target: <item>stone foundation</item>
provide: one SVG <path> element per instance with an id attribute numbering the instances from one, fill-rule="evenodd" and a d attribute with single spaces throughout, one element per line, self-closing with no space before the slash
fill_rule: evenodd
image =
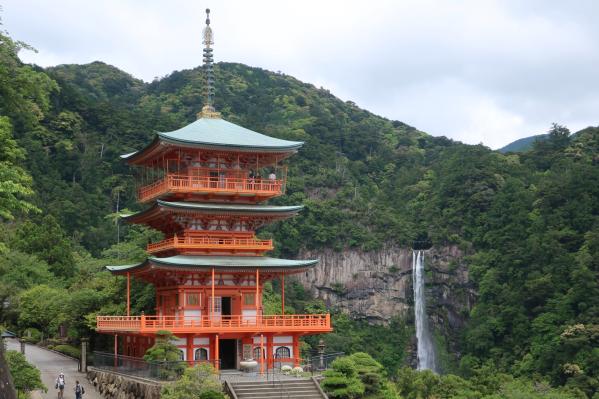
<path id="1" fill-rule="evenodd" d="M 96 369 L 88 367 L 87 378 L 90 382 L 100 393 L 104 398 L 111 399 L 159 399 L 162 385 L 158 382 L 154 381 Z"/>

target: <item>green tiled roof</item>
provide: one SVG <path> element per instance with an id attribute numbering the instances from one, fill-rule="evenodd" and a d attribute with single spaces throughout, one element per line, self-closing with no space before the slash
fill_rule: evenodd
<path id="1" fill-rule="evenodd" d="M 177 130 L 170 132 L 157 133 L 159 140 L 164 142 L 195 147 L 209 147 L 248 150 L 258 150 L 270 152 L 290 151 L 294 151 L 300 148 L 304 142 L 291 141 L 273 138 L 232 123 L 220 118 L 200 118 L 192 123 Z M 139 151 L 120 156 L 127 159 L 138 153 Z"/>
<path id="2" fill-rule="evenodd" d="M 296 213 L 303 209 L 303 206 L 279 206 L 263 205 L 241 204 L 202 203 L 188 202 L 173 202 L 157 200 L 154 206 L 135 214 L 129 214 L 120 216 L 125 220 L 134 218 L 150 212 L 156 207 L 175 209 L 180 209 L 194 211 L 202 211 L 209 214 L 217 214 L 223 212 L 233 214 L 283 214 Z"/>
<path id="3" fill-rule="evenodd" d="M 313 267 L 319 260 L 291 260 L 266 257 L 240 256 L 195 256 L 177 255 L 175 256 L 162 258 L 150 257 L 140 264 L 116 266 L 107 266 L 108 270 L 114 273 L 119 273 L 133 271 L 148 266 L 153 266 L 159 268 L 182 269 L 207 270 L 213 268 L 237 270 L 242 269 L 264 269 L 273 270 L 304 269 Z"/>

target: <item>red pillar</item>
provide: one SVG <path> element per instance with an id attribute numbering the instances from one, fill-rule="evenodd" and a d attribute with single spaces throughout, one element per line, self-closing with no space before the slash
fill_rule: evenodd
<path id="1" fill-rule="evenodd" d="M 116 368 L 118 365 L 118 336 L 116 333 L 114 336 L 114 367 Z"/>
<path id="2" fill-rule="evenodd" d="M 219 358 L 219 336 L 217 333 L 215 336 L 215 346 L 214 344 L 215 350 L 214 357 L 215 362 L 214 366 L 217 371 L 220 369 Z"/>
<path id="3" fill-rule="evenodd" d="M 212 284 L 211 303 L 211 316 L 215 315 L 214 314 L 215 300 L 214 295 L 215 297 L 215 270 L 216 269 L 212 268 Z M 211 319 L 212 321 L 212 316 Z"/>
<path id="4" fill-rule="evenodd" d="M 186 340 L 186 356 L 188 365 L 192 366 L 194 365 L 193 348 L 193 343 L 194 335 L 192 334 L 188 334 Z"/>
<path id="5" fill-rule="evenodd" d="M 260 336 L 260 374 L 264 374 L 265 359 L 264 358 L 265 351 L 264 350 L 264 337 L 262 333 Z"/>
<path id="6" fill-rule="evenodd" d="M 273 351 L 273 335 L 267 335 L 267 345 L 266 349 L 267 365 L 267 370 L 269 369 L 273 369 L 274 367 L 274 363 L 273 358 L 274 360 Z"/>
<path id="7" fill-rule="evenodd" d="M 293 359 L 294 367 L 296 367 L 300 365 L 300 351 L 299 338 L 296 334 L 293 337 Z"/>

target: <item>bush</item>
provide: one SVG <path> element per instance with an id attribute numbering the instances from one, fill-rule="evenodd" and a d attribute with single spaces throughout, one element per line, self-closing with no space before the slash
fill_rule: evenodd
<path id="1" fill-rule="evenodd" d="M 53 350 L 75 358 L 80 359 L 81 355 L 81 352 L 79 348 L 69 345 L 64 344 L 62 345 L 58 345 L 54 346 Z"/>
<path id="2" fill-rule="evenodd" d="M 226 399 L 223 390 L 222 385 L 214 369 L 211 365 L 207 364 L 201 364 L 191 368 L 187 368 L 179 380 L 170 384 L 163 386 L 161 393 L 161 399 L 186 399 L 190 398 L 211 399 Z"/>
<path id="3" fill-rule="evenodd" d="M 343 399 L 351 399 L 361 397 L 365 391 L 365 387 L 359 378 L 355 364 L 351 358 L 347 357 L 341 357 L 332 362 L 332 370 L 328 370 L 324 372 L 324 378 L 321 382 L 322 387 L 329 397 Z"/>
<path id="4" fill-rule="evenodd" d="M 31 327 L 24 330 L 22 336 L 23 334 L 23 339 L 27 339 L 27 342 L 32 343 L 37 343 L 41 340 L 42 336 L 41 332 L 38 329 Z"/>

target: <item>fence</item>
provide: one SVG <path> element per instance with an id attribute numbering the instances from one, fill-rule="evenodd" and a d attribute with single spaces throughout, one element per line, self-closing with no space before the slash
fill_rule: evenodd
<path id="1" fill-rule="evenodd" d="M 169 381 L 174 380 L 181 376 L 186 368 L 194 366 L 198 364 L 212 364 L 214 367 L 215 361 L 204 360 L 198 361 L 171 361 L 167 362 L 151 361 L 146 361 L 142 358 L 120 355 L 115 356 L 113 353 L 101 352 L 94 352 L 93 361 L 94 368 L 145 378 L 163 381 Z"/>

